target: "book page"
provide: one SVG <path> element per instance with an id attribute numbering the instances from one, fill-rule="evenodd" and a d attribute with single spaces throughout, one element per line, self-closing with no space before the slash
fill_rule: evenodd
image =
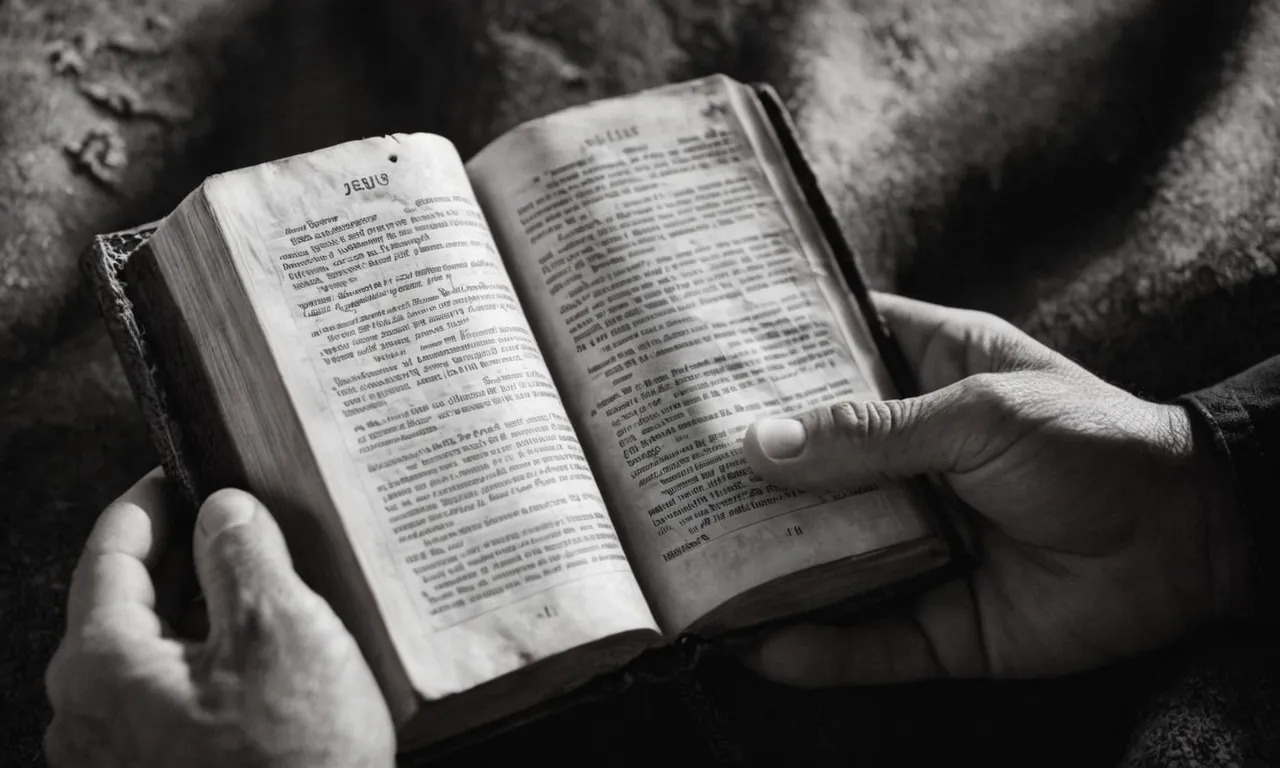
<path id="1" fill-rule="evenodd" d="M 213 178 L 207 192 L 340 516 L 412 680 L 427 699 L 457 693 L 536 661 L 614 634 L 655 628 L 596 484 L 452 144 L 438 137 L 417 133 L 368 139 Z"/>
<path id="2" fill-rule="evenodd" d="M 852 309 L 833 261 L 767 130 L 750 90 L 720 76 L 567 111 L 526 125 L 485 149 L 467 165 L 575 422 L 579 425 L 634 565 L 665 631 L 678 632 L 737 594 L 799 570 L 929 536 L 927 515 L 902 488 L 866 488 L 854 493 L 814 495 L 769 486 L 753 476 L 741 455 L 741 437 L 754 420 L 848 399 L 890 397 L 893 391 L 865 325 Z"/>

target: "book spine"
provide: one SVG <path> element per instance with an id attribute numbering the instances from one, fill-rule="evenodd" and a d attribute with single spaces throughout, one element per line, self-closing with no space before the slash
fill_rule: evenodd
<path id="1" fill-rule="evenodd" d="M 798 131 L 792 117 L 775 90 L 767 84 L 754 84 L 753 89 L 774 129 L 784 154 L 799 184 L 806 202 L 833 254 L 846 283 L 867 323 L 880 355 L 896 387 L 903 396 L 920 395 L 920 388 L 889 328 L 875 306 L 855 252 L 843 231 L 798 138 Z M 963 569 L 971 567 L 976 560 L 976 553 L 957 525 L 957 518 L 969 513 L 962 503 L 952 495 L 921 479 L 917 486 L 928 501 L 932 519 L 952 554 L 950 563 L 929 577 L 930 582 L 948 578 Z"/>
<path id="2" fill-rule="evenodd" d="M 198 507 L 201 497 L 185 456 L 178 427 L 171 414 L 167 397 L 156 377 L 154 363 L 147 348 L 142 327 L 121 278 L 121 271 L 127 262 L 145 248 L 155 225 L 145 225 L 129 230 L 97 236 L 82 258 L 81 266 L 99 306 L 110 338 L 130 388 L 146 422 L 149 436 L 166 476 L 177 486 L 183 499 L 194 509 Z"/>

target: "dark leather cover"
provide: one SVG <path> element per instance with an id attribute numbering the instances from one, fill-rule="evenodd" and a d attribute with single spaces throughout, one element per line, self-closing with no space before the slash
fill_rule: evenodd
<path id="1" fill-rule="evenodd" d="M 160 282 L 148 241 L 156 223 L 96 237 L 83 262 L 130 385 L 145 419 L 165 473 L 178 486 L 192 516 L 204 497 L 221 486 L 237 484 L 238 468 L 226 463 L 229 452 L 218 448 L 226 445 L 204 389 L 205 378 L 189 348 L 184 324 L 170 305 Z M 871 327 L 882 355 L 902 393 L 909 394 L 917 389 L 897 346 L 875 310 L 855 255 L 838 224 L 803 151 L 789 113 L 775 91 L 769 85 L 755 85 L 755 91 L 778 136 L 809 204 L 841 267 L 845 280 Z M 638 682 L 669 682 L 696 687 L 696 663 L 707 642 L 688 635 L 669 647 L 651 650 L 626 668 L 601 677 L 583 688 L 506 720 L 429 748 L 433 752 L 447 752 L 492 734 L 587 701 L 617 695 Z M 940 581 L 971 565 L 974 557 L 953 521 L 955 516 L 942 511 L 955 503 L 938 495 L 936 488 L 921 485 L 936 503 L 939 522 L 955 555 L 947 565 L 902 583 L 857 598 L 823 612 L 818 618 L 841 621 L 854 618 Z"/>

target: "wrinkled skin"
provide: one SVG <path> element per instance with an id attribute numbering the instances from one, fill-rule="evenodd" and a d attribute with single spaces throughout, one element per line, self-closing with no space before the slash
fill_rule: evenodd
<path id="1" fill-rule="evenodd" d="M 848 489 L 926 474 L 937 476 L 973 511 L 982 560 L 971 576 L 924 595 L 906 614 L 848 628 L 794 627 L 764 641 L 751 660 L 767 677 L 806 686 L 915 681 L 937 677 L 1031 677 L 1089 670 L 1173 642 L 1189 632 L 1247 609 L 1244 544 L 1226 470 L 1217 466 L 1182 405 L 1150 403 L 1106 383 L 994 316 L 881 294 L 877 303 L 926 393 L 918 397 L 885 401 L 852 401 L 754 425 L 743 442 L 749 464 L 766 479 L 788 487 L 812 490 Z"/>
<path id="2" fill-rule="evenodd" d="M 351 636 L 326 603 L 297 578 L 281 534 L 270 514 L 252 497 L 232 489 L 213 494 L 202 508 L 194 536 L 195 574 L 168 567 L 165 581 L 152 577 L 169 548 L 170 504 L 162 475 L 157 471 L 149 474 L 103 512 L 88 540 L 70 588 L 67 632 L 48 670 L 46 684 L 54 715 L 45 737 L 45 753 L 52 768 L 155 766 L 310 768 L 377 768 L 394 765 L 395 740 L 389 712 L 371 673 Z M 180 636 L 181 629 L 200 626 L 196 614 L 178 614 L 171 598 L 180 577 L 198 578 L 207 606 L 207 632 L 201 640 Z"/>

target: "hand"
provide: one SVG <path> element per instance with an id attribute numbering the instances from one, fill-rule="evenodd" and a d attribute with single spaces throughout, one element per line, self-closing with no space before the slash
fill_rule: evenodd
<path id="1" fill-rule="evenodd" d="M 802 686 L 881 683 L 943 677 L 1023 677 L 1067 673 L 1101 665 L 1172 641 L 1187 630 L 1226 614 L 1241 581 L 1242 539 L 1234 524 L 1229 487 L 1201 446 L 1183 407 L 1146 402 L 1106 383 L 996 317 L 879 294 L 875 301 L 927 394 L 888 402 L 851 402 L 753 426 L 743 442 L 747 461 L 758 474 L 778 485 L 811 490 L 843 489 L 926 474 L 941 477 L 980 517 L 976 526 L 983 558 L 971 577 L 927 593 L 903 614 L 848 628 L 805 626 L 786 628 L 764 639 L 747 660 L 767 678 Z"/>
<path id="2" fill-rule="evenodd" d="M 208 636 L 201 642 L 176 638 L 157 607 L 157 593 L 173 583 L 151 577 L 166 548 L 165 535 L 170 525 L 164 477 L 154 470 L 105 511 L 94 527 L 70 585 L 67 632 L 47 671 L 46 686 L 55 716 L 45 735 L 46 757 L 54 768 L 66 766 L 392 766 L 395 738 L 387 706 L 356 644 L 329 606 L 306 586 L 295 573 L 282 534 L 270 514 L 253 497 L 235 490 L 218 491 L 205 502 L 196 521 L 193 550 L 195 570 L 207 604 Z"/>

